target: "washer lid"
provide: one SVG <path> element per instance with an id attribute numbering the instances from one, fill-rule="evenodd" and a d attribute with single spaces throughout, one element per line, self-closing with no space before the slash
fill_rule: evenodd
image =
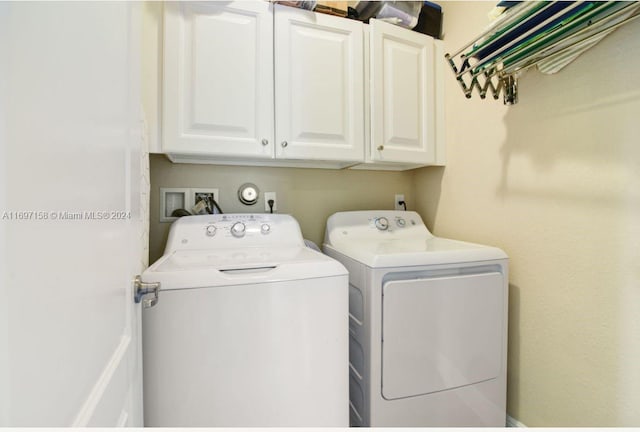
<path id="1" fill-rule="evenodd" d="M 310 279 L 343 275 L 347 275 L 347 270 L 338 262 L 320 253 L 305 247 L 291 247 L 287 248 L 244 248 L 221 250 L 179 250 L 167 253 L 157 261 L 142 274 L 142 281 L 147 282 L 160 282 L 160 290 L 182 289 L 263 283 Z"/>

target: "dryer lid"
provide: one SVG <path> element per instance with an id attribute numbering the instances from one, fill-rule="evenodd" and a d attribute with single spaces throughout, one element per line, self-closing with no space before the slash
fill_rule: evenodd
<path id="1" fill-rule="evenodd" d="M 408 211 L 360 211 L 336 213 L 328 219 L 324 247 L 338 252 L 373 268 L 396 267 L 444 264 L 456 262 L 471 262 L 503 259 L 507 258 L 506 254 L 498 248 L 436 237 L 430 233 L 417 213 Z"/>
<path id="2" fill-rule="evenodd" d="M 430 239 L 373 241 L 341 242 L 334 245 L 325 245 L 325 249 L 331 249 L 373 268 L 403 267 L 489 261 L 506 259 L 507 255 L 498 248 L 436 237 Z"/>

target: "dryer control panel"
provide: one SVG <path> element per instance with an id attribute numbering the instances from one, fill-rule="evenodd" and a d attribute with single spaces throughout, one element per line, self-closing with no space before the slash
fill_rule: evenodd
<path id="1" fill-rule="evenodd" d="M 397 229 L 403 229 L 403 228 L 421 225 L 422 223 L 421 219 L 418 216 L 418 220 L 410 215 L 408 217 L 404 215 L 400 216 L 397 215 L 392 217 L 388 216 L 377 216 L 375 215 L 370 218 L 368 218 L 369 224 L 381 231 L 393 231 Z"/>
<path id="2" fill-rule="evenodd" d="M 166 247 L 165 253 L 177 250 L 210 249 L 224 249 L 242 247 L 281 247 L 304 246 L 304 242 L 299 225 L 292 216 L 279 214 L 218 214 L 212 215 L 185 216 L 179 219 L 172 224 Z"/>
<path id="3" fill-rule="evenodd" d="M 383 237 L 389 239 L 397 238 L 402 239 L 431 238 L 432 236 L 417 213 L 410 211 L 398 211 L 380 210 L 378 211 L 360 211 L 336 213 L 328 219 L 325 243 L 331 244 L 336 240 L 345 238 L 354 239 L 379 239 Z"/>

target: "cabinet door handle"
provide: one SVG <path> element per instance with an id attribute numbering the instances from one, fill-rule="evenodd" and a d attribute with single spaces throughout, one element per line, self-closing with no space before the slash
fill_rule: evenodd
<path id="1" fill-rule="evenodd" d="M 265 138 L 263 138 L 261 142 L 261 143 L 263 146 L 267 146 L 269 143 L 269 141 Z"/>
<path id="2" fill-rule="evenodd" d="M 384 145 L 379 145 L 377 148 L 378 151 L 380 151 L 384 150 Z"/>
<path id="3" fill-rule="evenodd" d="M 284 149 L 285 148 L 288 146 L 288 142 L 286 141 L 282 141 L 281 145 Z"/>

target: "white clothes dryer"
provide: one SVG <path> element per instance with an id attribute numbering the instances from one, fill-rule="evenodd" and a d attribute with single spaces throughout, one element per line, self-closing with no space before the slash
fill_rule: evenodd
<path id="1" fill-rule="evenodd" d="M 292 216 L 271 214 L 221 214 L 183 217 L 172 224 L 164 255 L 141 275 L 148 287 L 159 282 L 159 291 L 147 294 L 146 305 L 151 307 L 143 310 L 143 346 L 145 426 L 167 427 L 270 426 L 348 426 L 348 278 L 346 269 L 338 262 L 305 246 L 298 223 Z"/>
<path id="2" fill-rule="evenodd" d="M 428 230 L 417 213 L 409 211 L 359 211 L 337 213 L 328 218 L 324 247 L 325 253 L 341 262 L 349 270 L 350 425 L 355 426 L 487 426 L 504 427 L 506 418 L 506 371 L 508 288 L 508 259 L 504 252 L 496 248 L 435 237 Z"/>

